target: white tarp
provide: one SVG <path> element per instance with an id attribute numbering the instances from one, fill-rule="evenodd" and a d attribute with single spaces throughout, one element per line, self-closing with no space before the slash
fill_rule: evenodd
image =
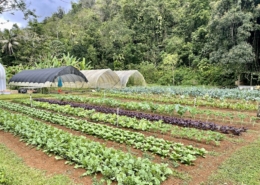
<path id="1" fill-rule="evenodd" d="M 6 90 L 6 73 L 4 68 L 0 62 L 0 92 Z"/>

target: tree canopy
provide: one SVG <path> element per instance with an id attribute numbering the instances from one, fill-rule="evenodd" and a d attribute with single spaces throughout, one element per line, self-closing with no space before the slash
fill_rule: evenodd
<path id="1" fill-rule="evenodd" d="M 33 10 L 28 9 L 26 4 L 24 0 L 0 0 L 0 14 L 4 13 L 5 12 L 13 12 L 13 13 L 18 10 L 23 12 L 25 18 L 28 18 L 30 16 L 35 16 L 34 12 L 33 11 Z"/>

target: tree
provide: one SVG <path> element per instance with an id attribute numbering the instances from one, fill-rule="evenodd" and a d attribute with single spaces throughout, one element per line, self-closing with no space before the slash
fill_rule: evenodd
<path id="1" fill-rule="evenodd" d="M 56 18 L 62 19 L 66 13 L 64 9 L 62 7 L 58 7 L 58 8 L 57 12 L 53 14 L 53 17 L 58 17 Z"/>
<path id="2" fill-rule="evenodd" d="M 172 81 L 173 85 L 175 84 L 174 73 L 175 68 L 179 59 L 179 57 L 177 53 L 173 53 L 175 54 L 165 54 L 164 56 L 162 65 L 165 71 L 170 71 L 171 69 L 172 77 Z"/>
<path id="3" fill-rule="evenodd" d="M 232 71 L 238 73 L 245 70 L 252 71 L 260 70 L 259 50 L 260 46 L 259 38 L 260 34 L 260 26 L 259 28 L 260 21 L 260 17 L 258 12 L 260 12 L 257 0 L 222 0 L 213 4 L 213 9 L 211 19 L 208 26 L 209 30 L 207 46 L 206 44 L 205 49 L 205 54 L 209 56 L 210 61 L 224 64 L 229 66 Z"/>
<path id="4" fill-rule="evenodd" d="M 10 10 L 13 14 L 14 11 L 18 11 L 19 10 L 23 12 L 24 16 L 26 19 L 30 16 L 35 16 L 34 11 L 29 10 L 27 7 L 25 2 L 23 1 L 25 0 L 0 0 L 0 14 L 4 13 L 5 12 L 10 12 Z"/>
<path id="5" fill-rule="evenodd" d="M 12 32 L 11 30 L 5 29 L 4 32 L 2 39 L 3 40 L 0 40 L 1 45 L 2 43 L 2 53 L 7 53 L 5 54 L 13 55 L 14 53 L 14 47 L 20 44 L 17 41 L 17 35 Z"/>

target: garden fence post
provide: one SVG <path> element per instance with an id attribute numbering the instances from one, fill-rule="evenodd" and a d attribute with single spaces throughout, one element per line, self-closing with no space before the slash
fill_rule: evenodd
<path id="1" fill-rule="evenodd" d="M 258 108 L 257 113 L 257 117 L 260 117 L 260 106 L 258 101 L 257 106 Z"/>
<path id="2" fill-rule="evenodd" d="M 118 120 L 119 112 L 119 108 L 117 108 L 117 128 L 118 126 Z"/>
<path id="3" fill-rule="evenodd" d="M 32 97 L 30 92 L 30 102 L 32 108 Z"/>
<path id="4" fill-rule="evenodd" d="M 196 107 L 196 96 L 194 99 L 194 107 Z"/>

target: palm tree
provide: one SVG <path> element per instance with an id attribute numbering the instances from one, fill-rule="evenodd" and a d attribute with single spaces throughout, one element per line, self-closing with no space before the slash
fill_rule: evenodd
<path id="1" fill-rule="evenodd" d="M 0 44 L 2 44 L 2 53 L 8 53 L 9 55 L 13 55 L 14 53 L 14 47 L 20 44 L 17 41 L 17 35 L 12 32 L 11 30 L 5 29 L 2 36 L 2 40 L 0 40 Z"/>

